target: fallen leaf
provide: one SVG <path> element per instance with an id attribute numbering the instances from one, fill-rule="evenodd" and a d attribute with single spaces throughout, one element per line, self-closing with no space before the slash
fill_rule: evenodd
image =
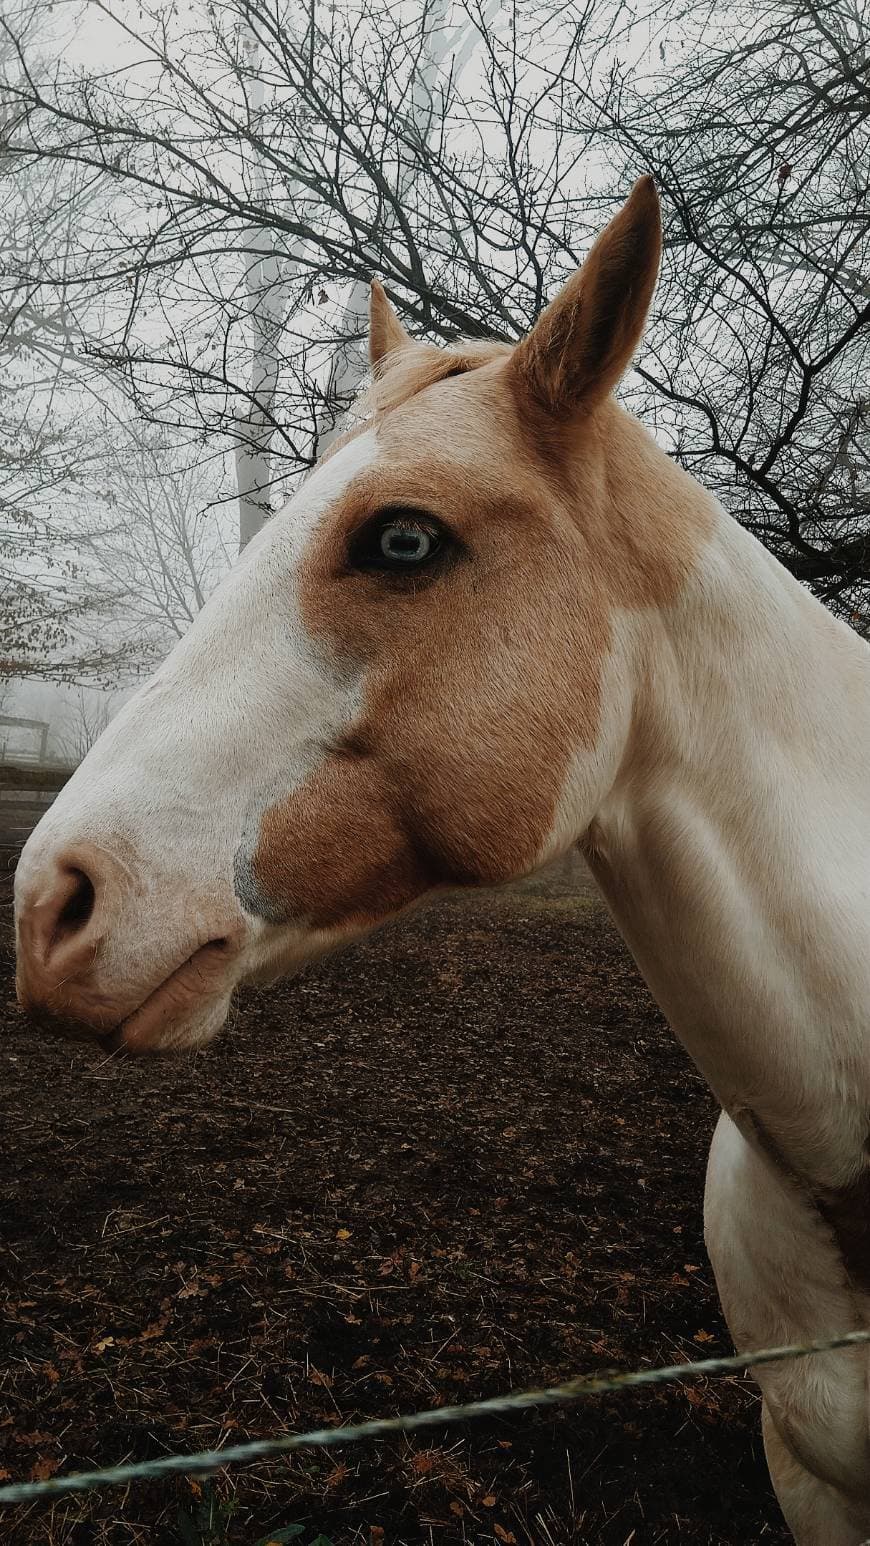
<path id="1" fill-rule="evenodd" d="M 180 1300 L 186 1300 L 195 1297 L 204 1297 L 207 1291 L 201 1286 L 196 1278 L 192 1279 L 177 1292 L 176 1298 Z"/>
<path id="2" fill-rule="evenodd" d="M 38 1460 L 30 1470 L 30 1479 L 34 1481 L 42 1481 L 48 1479 L 56 1473 L 60 1465 L 60 1460 L 54 1457 L 47 1456 Z"/>
<path id="3" fill-rule="evenodd" d="M 167 1315 L 146 1326 L 138 1335 L 134 1340 L 139 1343 L 156 1339 L 161 1337 L 167 1326 L 170 1317 Z"/>

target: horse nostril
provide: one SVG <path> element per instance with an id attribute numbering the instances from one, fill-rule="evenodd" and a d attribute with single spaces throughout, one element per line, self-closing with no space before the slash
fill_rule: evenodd
<path id="1" fill-rule="evenodd" d="M 92 991 L 90 985 L 118 899 L 115 867 L 103 849 L 80 841 L 76 847 L 46 859 L 27 874 L 16 898 L 16 922 L 18 941 L 18 991 L 21 1004 L 31 1009 L 40 1008 L 74 1018 L 75 995 Z"/>
<path id="2" fill-rule="evenodd" d="M 54 932 L 54 940 L 58 942 L 79 932 L 89 921 L 93 913 L 96 898 L 94 884 L 85 872 L 76 868 L 70 868 L 66 873 L 72 888 L 56 918 Z"/>

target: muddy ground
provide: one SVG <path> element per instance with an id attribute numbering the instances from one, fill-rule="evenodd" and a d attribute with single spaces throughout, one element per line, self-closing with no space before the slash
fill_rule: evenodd
<path id="1" fill-rule="evenodd" d="M 241 997 L 231 1030 L 209 1054 L 127 1064 L 35 1037 L 15 1009 L 9 955 L 0 986 L 2 1080 L 0 1477 L 25 1478 L 480 1397 L 606 1367 L 651 1365 L 730 1351 L 702 1244 L 701 1193 L 713 1103 L 665 1027 L 611 923 L 579 873 L 522 891 L 443 903 L 285 985 Z M 786 1543 L 763 1463 L 754 1385 L 740 1378 L 628 1395 L 224 1472 L 203 1485 L 177 1479 L 6 1512 L 0 1521 L 3 1546 L 249 1546 L 293 1522 L 339 1546 L 455 1542 L 651 1546 L 655 1543 Z"/>

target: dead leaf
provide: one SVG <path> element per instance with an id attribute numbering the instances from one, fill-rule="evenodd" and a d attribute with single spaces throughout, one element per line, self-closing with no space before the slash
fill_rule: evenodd
<path id="1" fill-rule="evenodd" d="M 30 1470 L 30 1479 L 34 1481 L 41 1481 L 49 1479 L 56 1473 L 60 1465 L 60 1459 L 50 1456 L 46 1456 L 39 1459 Z"/>
<path id="2" fill-rule="evenodd" d="M 158 1320 L 147 1325 L 138 1335 L 134 1340 L 140 1343 L 156 1339 L 162 1336 L 168 1324 L 170 1317 L 169 1315 L 165 1315 Z"/>
<path id="3" fill-rule="evenodd" d="M 195 1297 L 204 1297 L 208 1291 L 201 1287 L 197 1278 L 193 1278 L 178 1291 L 175 1297 L 180 1300 L 186 1300 Z"/>

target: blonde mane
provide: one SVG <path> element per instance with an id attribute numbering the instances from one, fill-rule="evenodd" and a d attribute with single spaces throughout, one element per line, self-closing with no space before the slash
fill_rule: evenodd
<path id="1" fill-rule="evenodd" d="M 357 405 L 357 413 L 377 420 L 436 382 L 474 370 L 508 356 L 513 346 L 490 340 L 460 340 L 444 349 L 428 343 L 410 342 L 391 351 L 378 363 L 373 380 L 360 396 Z"/>
<path id="2" fill-rule="evenodd" d="M 460 340 L 447 348 L 412 341 L 388 352 L 374 369 L 373 377 L 361 391 L 352 406 L 350 425 L 330 443 L 315 465 L 322 465 L 347 444 L 373 425 L 377 425 L 387 414 L 438 381 L 464 374 L 512 354 L 513 346 L 489 340 Z"/>

